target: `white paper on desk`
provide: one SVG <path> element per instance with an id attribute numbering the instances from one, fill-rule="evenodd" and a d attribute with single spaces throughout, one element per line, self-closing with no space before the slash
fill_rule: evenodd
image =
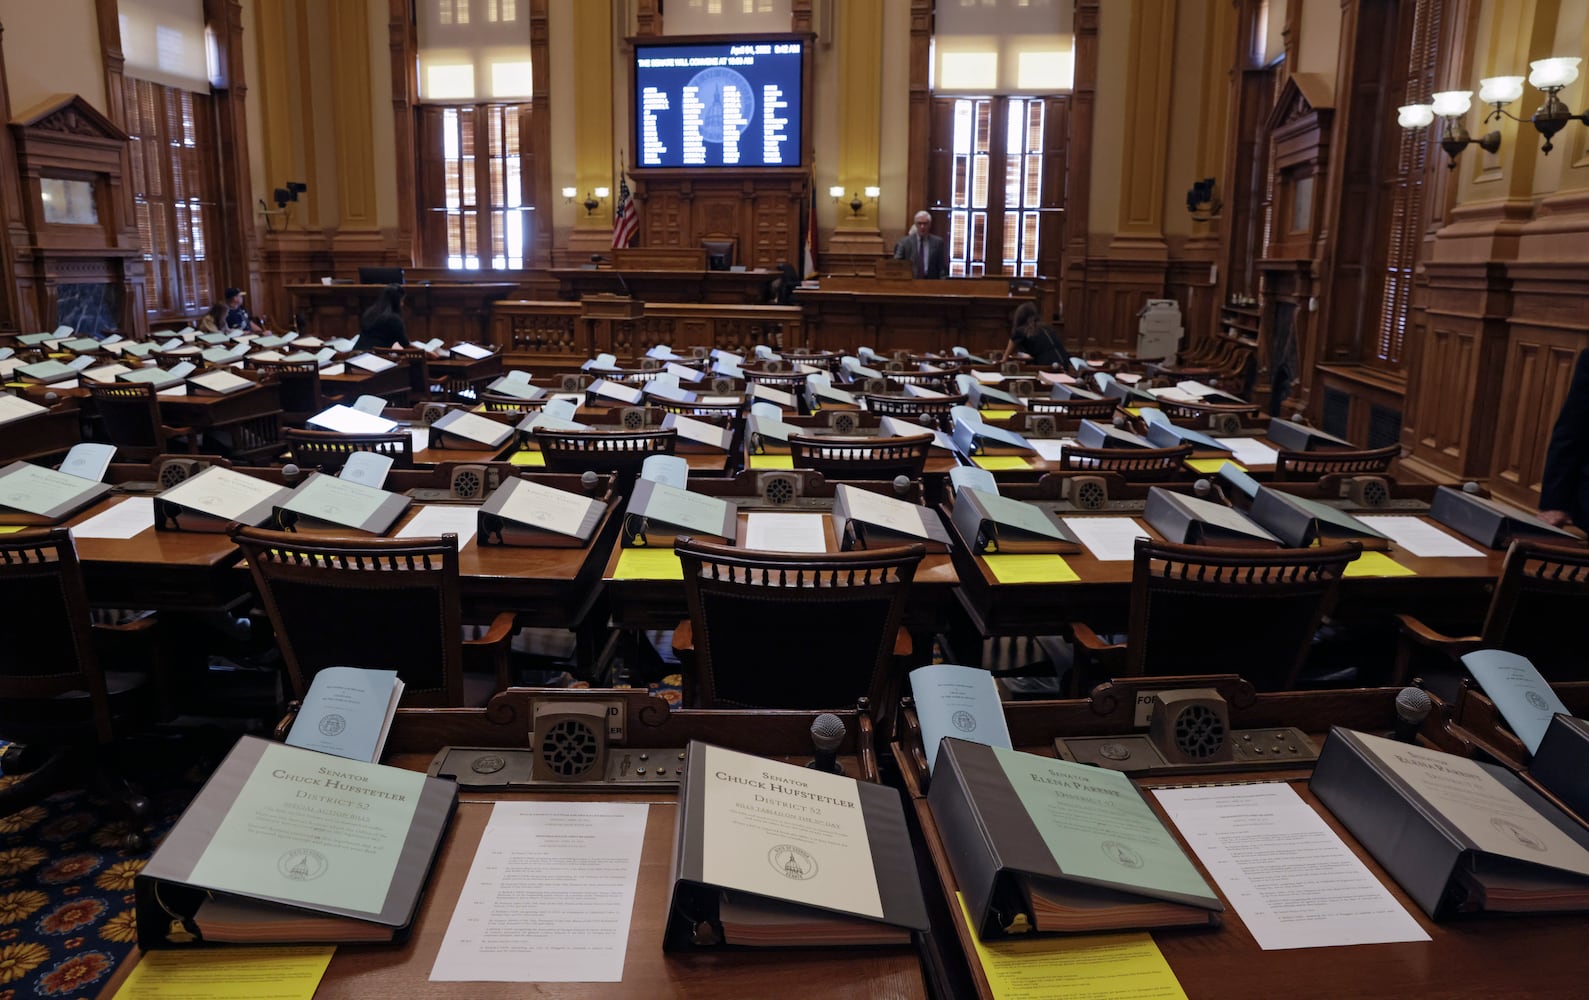
<path id="1" fill-rule="evenodd" d="M 1128 561 L 1134 558 L 1135 539 L 1149 537 L 1135 519 L 1130 517 L 1071 517 L 1063 519 L 1066 526 L 1086 547 L 1096 560 L 1103 561 Z"/>
<path id="2" fill-rule="evenodd" d="M 1418 922 L 1314 810 L 1287 784 L 1277 782 L 1159 789 L 1154 793 L 1179 831 L 1263 950 L 1431 940 Z"/>
<path id="3" fill-rule="evenodd" d="M 471 505 L 437 504 L 419 506 L 418 511 L 394 536 L 399 538 L 420 537 L 438 537 L 446 533 L 455 533 L 458 537 L 458 545 L 460 549 L 467 545 L 477 532 L 479 507 Z"/>
<path id="4" fill-rule="evenodd" d="M 430 433 L 428 426 L 412 427 L 407 428 L 410 435 L 412 444 L 412 450 L 417 453 L 429 447 Z"/>
<path id="5" fill-rule="evenodd" d="M 1219 442 L 1230 449 L 1235 461 L 1246 467 L 1274 465 L 1278 457 L 1278 450 L 1255 438 L 1238 436 L 1218 438 Z"/>
<path id="6" fill-rule="evenodd" d="M 1484 558 L 1485 554 L 1446 532 L 1434 524 L 1416 516 L 1375 515 L 1358 517 L 1363 523 L 1391 539 L 1397 547 L 1421 558 L 1436 557 L 1457 557 Z"/>
<path id="7" fill-rule="evenodd" d="M 762 513 L 755 512 L 747 514 L 747 524 L 743 547 L 748 549 L 769 551 L 822 553 L 826 551 L 826 517 L 820 514 Z"/>
<path id="8" fill-rule="evenodd" d="M 1049 462 L 1060 462 L 1065 446 L 1074 446 L 1074 439 L 1049 439 L 1027 438 L 1031 445 L 1041 458 Z"/>
<path id="9" fill-rule="evenodd" d="M 154 521 L 153 497 L 130 497 L 70 529 L 71 536 L 75 539 L 93 538 L 102 539 L 130 539 L 147 529 L 152 529 Z"/>
<path id="10" fill-rule="evenodd" d="M 622 977 L 648 810 L 647 803 L 539 802 L 497 802 L 474 858 L 429 978 L 433 981 L 566 982 L 620 982 Z"/>

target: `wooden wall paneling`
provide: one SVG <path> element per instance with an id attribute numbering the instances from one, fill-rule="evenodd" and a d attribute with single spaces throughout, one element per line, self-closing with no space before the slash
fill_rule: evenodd
<path id="1" fill-rule="evenodd" d="M 1512 308 L 1511 283 L 1502 264 L 1490 262 L 1462 263 L 1430 262 L 1427 266 L 1430 284 L 1429 327 L 1404 418 L 1403 442 L 1412 446 L 1407 460 L 1418 473 L 1435 478 L 1483 479 L 1488 475 L 1495 441 L 1497 413 L 1481 400 L 1500 402 L 1504 394 L 1507 327 Z"/>
<path id="2" fill-rule="evenodd" d="M 521 121 L 521 160 L 525 166 L 523 174 L 523 203 L 531 207 L 531 237 L 527 266 L 548 268 L 551 264 L 553 235 L 552 228 L 552 174 L 551 111 L 554 94 L 550 73 L 549 0 L 530 0 L 530 27 L 532 58 L 532 98 L 528 123 Z"/>
<path id="3" fill-rule="evenodd" d="M 1172 259 L 1166 271 L 1165 286 L 1166 297 L 1175 299 L 1180 306 L 1184 331 L 1180 346 L 1183 350 L 1217 333 L 1216 323 L 1219 305 L 1216 296 L 1216 286 L 1210 282 L 1211 261 L 1203 257 Z"/>
<path id="4" fill-rule="evenodd" d="M 1549 435 L 1571 382 L 1579 344 L 1561 337 L 1558 331 L 1515 324 L 1507 345 L 1505 366 L 1509 376 L 1503 384 L 1490 485 L 1496 493 L 1532 509 L 1537 508 Z"/>
<path id="5" fill-rule="evenodd" d="M 17 168 L 15 144 L 9 129 L 0 128 L 0 259 L 4 266 L 0 268 L 0 332 L 36 332 L 31 325 L 23 326 L 24 300 L 18 281 L 22 261 L 18 249 L 25 240 L 25 229 L 22 217 L 20 180 Z M 4 56 L 4 27 L 0 24 L 0 107 L 9 113 L 10 103 Z"/>
<path id="6" fill-rule="evenodd" d="M 388 32 L 394 129 L 396 188 L 398 192 L 398 245 L 408 264 L 417 265 L 419 244 L 416 238 L 418 205 L 414 197 L 403 197 L 403 192 L 417 192 L 416 175 L 419 151 L 416 142 L 413 108 L 417 95 L 417 29 L 411 13 L 411 0 L 389 0 Z"/>
<path id="7" fill-rule="evenodd" d="M 1062 303 L 1062 332 L 1068 349 L 1081 350 L 1080 344 L 1090 336 L 1091 295 L 1089 291 L 1088 241 L 1090 220 L 1091 160 L 1099 61 L 1098 29 L 1100 0 L 1076 0 L 1074 15 L 1074 79 L 1067 112 L 1069 129 L 1066 145 L 1065 242 L 1059 270 L 1053 276 L 1059 278 L 1058 300 Z"/>
<path id="8" fill-rule="evenodd" d="M 932 26 L 933 22 L 933 0 L 910 0 L 908 148 L 912 150 L 924 150 L 929 147 L 931 132 L 931 93 L 929 88 Z M 907 169 L 906 202 L 907 206 L 925 206 L 929 204 L 928 171 L 928 157 L 910 156 Z M 919 209 L 910 208 L 912 214 Z M 1080 0 L 1079 5 L 1089 0 Z"/>

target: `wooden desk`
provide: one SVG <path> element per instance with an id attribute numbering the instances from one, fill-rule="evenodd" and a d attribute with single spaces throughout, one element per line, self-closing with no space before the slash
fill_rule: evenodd
<path id="1" fill-rule="evenodd" d="M 426 282 L 406 285 L 404 315 L 407 334 L 410 340 L 427 341 L 438 336 L 448 342 L 463 340 L 484 344 L 489 342 L 489 322 L 491 303 L 512 293 L 518 286 L 513 282 Z M 292 312 L 305 316 L 307 330 L 324 340 L 359 335 L 362 312 L 371 305 L 385 286 L 354 284 L 301 284 L 284 286 L 290 296 Z"/>
<path id="2" fill-rule="evenodd" d="M 43 462 L 61 457 L 72 447 L 81 441 L 81 427 L 83 415 L 74 398 L 54 404 L 49 411 L 32 415 L 0 426 L 0 466 L 17 461 Z"/>
<path id="3" fill-rule="evenodd" d="M 1307 771 L 1277 771 L 1145 780 L 1151 785 L 1244 780 L 1287 781 L 1323 818 L 1429 934 L 1432 941 L 1271 951 L 1260 950 L 1228 898 L 1223 927 L 1216 930 L 1158 930 L 1152 936 L 1189 997 L 1355 996 L 1360 997 L 1577 997 L 1589 979 L 1589 951 L 1581 947 L 1583 915 L 1482 915 L 1433 923 L 1307 790 Z M 1382 734 L 1394 728 L 1396 688 L 1329 692 L 1299 692 L 1255 695 L 1245 704 L 1231 698 L 1231 725 L 1238 728 L 1293 724 L 1320 736 L 1333 724 Z M 1005 704 L 1013 746 L 1052 757 L 1052 737 L 1132 732 L 1133 688 L 1114 684 L 1089 699 Z M 889 748 L 903 775 L 913 817 L 946 901 L 959 889 L 925 795 L 926 785 L 913 712 L 907 712 L 901 735 Z M 940 935 L 946 954 L 959 942 L 959 969 L 966 974 L 956 996 L 993 997 L 974 951 L 969 929 L 957 908 L 948 905 L 938 915 L 953 929 Z"/>
<path id="4" fill-rule="evenodd" d="M 152 523 L 130 539 L 75 538 L 75 543 L 90 601 L 94 606 L 182 611 L 212 611 L 237 605 L 252 589 L 247 573 L 240 568 L 241 554 L 226 533 L 156 531 Z M 133 498 L 115 495 L 70 519 L 70 527 Z"/>
<path id="5" fill-rule="evenodd" d="M 219 453 L 242 464 L 270 458 L 282 452 L 285 446 L 281 431 L 282 408 L 278 384 L 267 383 L 223 395 L 201 394 L 190 385 L 184 396 L 158 396 L 162 421 L 169 425 L 193 427 L 205 436 L 207 442 Z"/>
<path id="6" fill-rule="evenodd" d="M 327 395 L 339 397 L 349 406 L 361 395 L 374 395 L 385 399 L 390 406 L 406 406 L 418 401 L 411 398 L 414 386 L 409 362 L 401 360 L 393 367 L 380 372 L 369 372 L 343 362 L 343 373 L 336 375 L 321 374 L 322 389 Z"/>
<path id="7" fill-rule="evenodd" d="M 671 888 L 670 873 L 677 813 L 676 790 L 665 785 L 652 790 L 614 791 L 597 784 L 566 790 L 500 791 L 461 790 L 459 807 L 445 838 L 409 941 L 401 945 L 346 945 L 338 948 L 315 995 L 318 1000 L 377 997 L 476 1000 L 499 997 L 598 998 L 677 998 L 737 1000 L 748 997 L 898 998 L 908 1000 L 930 996 L 922 966 L 937 966 L 935 943 L 924 937 L 918 948 L 661 950 Z M 641 802 L 649 806 L 622 983 L 544 983 L 428 982 L 429 976 L 495 801 Z M 638 692 L 585 691 L 571 694 L 624 700 L 627 716 L 628 747 L 681 748 L 694 738 L 738 750 L 804 762 L 810 754 L 809 728 L 816 712 L 672 712 L 665 701 Z M 530 696 L 569 697 L 569 692 L 515 689 L 494 698 L 491 708 L 476 710 L 401 710 L 394 722 L 386 761 L 421 771 L 442 746 L 524 747 Z M 876 771 L 869 733 L 852 714 L 841 759 L 852 776 L 860 777 L 863 759 Z M 109 998 L 138 957 L 135 951 L 100 995 Z"/>
<path id="8" fill-rule="evenodd" d="M 598 268 L 554 268 L 547 272 L 559 281 L 559 298 L 577 300 L 592 294 L 626 295 L 656 302 L 690 303 L 751 304 L 766 302 L 768 295 L 768 287 L 778 272 L 764 270 L 728 271 L 651 269 L 602 267 Z"/>
<path id="9" fill-rule="evenodd" d="M 1008 344 L 1010 319 L 1020 303 L 1037 300 L 1036 292 L 1010 295 L 1010 280 L 1001 278 L 927 280 L 829 276 L 822 279 L 819 288 L 796 288 L 794 302 L 806 309 L 809 344 L 816 349 L 845 350 L 861 343 L 886 356 L 899 349 L 915 354 L 948 353 L 951 346 L 963 346 L 976 355 L 1000 352 Z"/>
<path id="10" fill-rule="evenodd" d="M 586 323 L 584 305 L 569 302 L 499 301 L 492 304 L 492 344 L 505 354 L 509 367 L 534 368 L 541 372 L 573 367 L 603 352 L 622 358 L 638 357 L 655 344 L 668 343 L 681 351 L 686 345 L 709 344 L 749 356 L 756 345 L 764 344 L 777 350 L 792 349 L 805 342 L 804 312 L 798 307 L 761 304 L 761 296 L 745 300 L 690 299 L 682 302 L 659 297 L 638 304 L 640 315 L 596 324 Z M 615 283 L 590 288 L 586 294 L 624 294 Z M 760 275 L 763 284 L 772 276 Z"/>

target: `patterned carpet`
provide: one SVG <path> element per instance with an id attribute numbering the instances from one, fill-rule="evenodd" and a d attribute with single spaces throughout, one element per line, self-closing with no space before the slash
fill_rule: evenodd
<path id="1" fill-rule="evenodd" d="M 133 881 L 149 854 L 130 855 L 119 848 L 121 839 L 128 831 L 127 822 L 107 817 L 108 807 L 83 790 L 62 791 L 34 805 L 0 818 L 0 1000 L 25 1000 L 29 998 L 92 998 L 131 949 L 136 937 L 133 903 Z M 151 832 L 156 840 L 170 828 L 197 790 L 197 783 L 178 782 L 155 795 Z M 0 788 L 18 778 L 0 777 Z"/>

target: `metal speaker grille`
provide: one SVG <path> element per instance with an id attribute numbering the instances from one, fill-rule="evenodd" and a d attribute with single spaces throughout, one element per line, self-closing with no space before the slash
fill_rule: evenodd
<path id="1" fill-rule="evenodd" d="M 483 487 L 483 479 L 479 471 L 475 469 L 457 469 L 454 474 L 452 482 L 452 491 L 459 499 L 474 499 L 481 496 Z"/>
<path id="2" fill-rule="evenodd" d="M 1107 490 L 1101 482 L 1093 481 L 1076 483 L 1072 501 L 1075 505 L 1084 509 L 1102 509 L 1107 501 Z"/>
<path id="3" fill-rule="evenodd" d="M 791 504 L 799 496 L 793 478 L 786 476 L 769 476 L 763 480 L 761 492 L 768 504 L 780 506 Z"/>
<path id="4" fill-rule="evenodd" d="M 1053 437 L 1055 433 L 1055 420 L 1050 416 L 1031 416 L 1028 422 L 1028 430 L 1038 437 Z"/>
<path id="5" fill-rule="evenodd" d="M 188 479 L 194 473 L 193 464 L 185 461 L 168 461 L 161 466 L 158 475 L 158 481 L 163 488 L 170 488 Z"/>
<path id="6" fill-rule="evenodd" d="M 1240 418 L 1234 414 L 1216 414 L 1211 417 L 1211 429 L 1220 434 L 1233 435 L 1239 432 L 1241 424 Z"/>
<path id="7" fill-rule="evenodd" d="M 599 758 L 600 741 L 597 732 L 588 722 L 579 719 L 565 718 L 551 725 L 540 738 L 539 752 L 547 770 L 561 778 L 574 779 L 588 774 Z"/>
<path id="8" fill-rule="evenodd" d="M 1376 478 L 1356 479 L 1354 483 L 1355 500 L 1360 506 L 1375 507 L 1381 507 L 1387 504 L 1390 498 L 1388 487 L 1384 480 Z"/>
<path id="9" fill-rule="evenodd" d="M 1206 759 L 1216 754 L 1223 743 L 1226 733 L 1225 726 L 1217 712 L 1205 705 L 1189 705 L 1176 717 L 1174 725 L 1174 739 L 1177 747 L 1188 759 Z"/>
<path id="10" fill-rule="evenodd" d="M 626 430 L 642 430 L 645 426 L 646 418 L 643 410 L 636 408 L 622 411 L 622 424 Z"/>
<path id="11" fill-rule="evenodd" d="M 448 411 L 448 407 L 437 405 L 428 405 L 423 409 L 421 419 L 424 424 L 429 425 L 442 418 Z"/>
<path id="12" fill-rule="evenodd" d="M 582 378 L 579 376 L 570 375 L 564 377 L 561 381 L 561 387 L 562 391 L 580 391 L 583 389 Z"/>
<path id="13" fill-rule="evenodd" d="M 830 419 L 830 428 L 841 434 L 851 434 L 857 429 L 857 418 L 849 411 L 835 411 Z"/>

